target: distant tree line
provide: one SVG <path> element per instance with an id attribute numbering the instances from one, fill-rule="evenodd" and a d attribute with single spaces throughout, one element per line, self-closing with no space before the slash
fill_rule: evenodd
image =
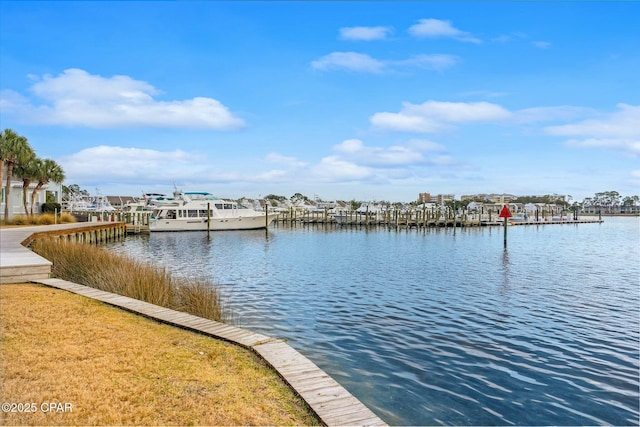
<path id="1" fill-rule="evenodd" d="M 597 193 L 592 197 L 586 197 L 582 203 L 582 208 L 591 211 L 600 211 L 604 213 L 637 213 L 640 209 L 640 196 L 636 195 L 623 197 L 616 191 L 606 191 Z"/>

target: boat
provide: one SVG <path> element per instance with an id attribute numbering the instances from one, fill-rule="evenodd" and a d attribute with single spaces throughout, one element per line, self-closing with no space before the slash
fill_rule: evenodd
<path id="1" fill-rule="evenodd" d="M 198 231 L 245 230 L 267 228 L 277 217 L 276 213 L 267 213 L 250 208 L 233 201 L 218 198 L 207 192 L 184 192 L 176 190 L 172 199 L 154 200 L 154 209 L 151 215 L 149 226 L 150 231 Z"/>
<path id="2" fill-rule="evenodd" d="M 110 203 L 107 197 L 99 195 L 97 196 L 92 196 L 80 194 L 72 194 L 69 199 L 65 204 L 64 209 L 69 212 L 112 212 L 116 210 Z"/>
<path id="3" fill-rule="evenodd" d="M 525 213 L 518 213 L 512 216 L 513 217 L 508 218 L 508 222 L 511 223 L 523 223 L 529 221 L 529 216 Z"/>
<path id="4" fill-rule="evenodd" d="M 124 208 L 123 207 L 123 212 L 128 213 L 152 213 L 155 208 L 157 204 L 161 204 L 167 200 L 174 200 L 172 199 L 168 199 L 165 194 L 155 193 L 143 193 L 142 197 L 134 201 L 128 202 Z"/>

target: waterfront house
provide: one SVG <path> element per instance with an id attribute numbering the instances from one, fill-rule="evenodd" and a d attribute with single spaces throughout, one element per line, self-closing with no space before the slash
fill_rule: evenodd
<path id="1" fill-rule="evenodd" d="M 11 184 L 11 188 L 8 201 L 9 207 L 9 218 L 13 218 L 16 215 L 25 214 L 25 208 L 23 202 L 23 182 L 21 178 L 14 175 Z M 49 182 L 42 187 L 34 200 L 33 213 L 41 213 L 42 205 L 46 202 L 47 193 L 52 195 L 56 203 L 62 203 L 62 183 Z M 7 171 L 5 165 L 3 176 L 3 180 L 0 191 L 0 218 L 4 219 L 6 197 L 5 193 L 6 189 L 6 183 Z M 38 182 L 36 181 L 29 184 L 27 198 L 27 211 L 31 211 L 31 196 Z"/>

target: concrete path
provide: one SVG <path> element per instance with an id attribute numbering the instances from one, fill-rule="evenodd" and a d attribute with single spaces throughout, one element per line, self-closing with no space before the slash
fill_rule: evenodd
<path id="1" fill-rule="evenodd" d="M 84 223 L 77 223 L 37 226 L 7 228 L 5 227 L 0 228 L 0 284 L 9 283 L 21 283 L 39 279 L 50 278 L 52 263 L 36 254 L 21 244 L 35 233 L 52 232 L 86 228 L 94 223 Z"/>

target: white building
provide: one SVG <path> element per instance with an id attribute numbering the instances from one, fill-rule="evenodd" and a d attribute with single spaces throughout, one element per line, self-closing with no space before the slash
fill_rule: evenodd
<path id="1" fill-rule="evenodd" d="M 11 184 L 11 188 L 9 196 L 9 219 L 17 215 L 25 215 L 25 209 L 23 203 L 23 180 L 14 175 Z M 52 193 L 55 199 L 56 203 L 61 203 L 62 199 L 62 184 L 51 182 L 46 184 L 40 189 L 34 202 L 34 206 L 33 210 L 34 214 L 41 212 L 41 207 L 46 201 L 46 193 Z M 4 219 L 5 207 L 5 199 L 7 171 L 5 165 L 0 192 L 0 219 Z M 30 183 L 27 194 L 27 211 L 31 211 L 31 194 L 39 182 L 35 181 Z"/>

